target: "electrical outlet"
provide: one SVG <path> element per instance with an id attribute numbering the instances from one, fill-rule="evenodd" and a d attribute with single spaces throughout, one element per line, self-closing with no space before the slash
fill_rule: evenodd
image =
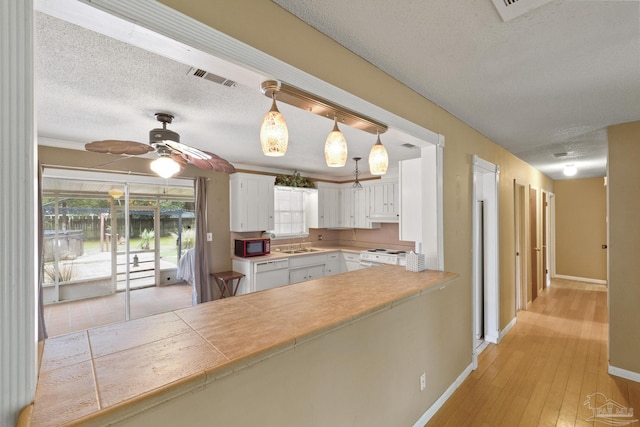
<path id="1" fill-rule="evenodd" d="M 207 236 L 207 241 L 210 242 L 213 240 L 213 236 L 211 232 L 208 232 L 206 238 Z"/>
<path id="2" fill-rule="evenodd" d="M 420 377 L 420 391 L 424 391 L 426 387 L 426 377 L 425 373 L 422 373 Z"/>

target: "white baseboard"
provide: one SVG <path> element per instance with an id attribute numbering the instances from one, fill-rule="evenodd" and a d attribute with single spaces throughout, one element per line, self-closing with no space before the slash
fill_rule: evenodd
<path id="1" fill-rule="evenodd" d="M 555 275 L 554 278 L 569 280 L 582 282 L 586 282 L 607 285 L 607 280 L 595 279 L 578 277 L 562 275 Z"/>
<path id="2" fill-rule="evenodd" d="M 504 329 L 500 331 L 498 341 L 498 344 L 501 340 L 510 330 L 516 323 L 517 319 L 515 316 Z"/>
<path id="3" fill-rule="evenodd" d="M 631 371 L 619 368 L 609 365 L 608 368 L 608 373 L 615 376 L 619 377 L 636 382 L 640 383 L 640 373 L 638 373 Z"/>
<path id="4" fill-rule="evenodd" d="M 469 364 L 461 374 L 457 378 L 447 389 L 421 417 L 414 423 L 413 427 L 423 427 L 444 404 L 451 396 L 455 391 L 470 374 L 472 371 L 472 364 Z"/>

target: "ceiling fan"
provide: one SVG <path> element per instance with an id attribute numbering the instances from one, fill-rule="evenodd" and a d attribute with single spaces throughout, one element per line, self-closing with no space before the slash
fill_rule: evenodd
<path id="1" fill-rule="evenodd" d="M 170 114 L 164 113 L 156 113 L 155 118 L 162 123 L 162 127 L 150 130 L 148 144 L 125 140 L 107 140 L 95 141 L 85 144 L 85 150 L 93 152 L 126 155 L 142 155 L 155 150 L 160 157 L 151 163 L 151 168 L 162 177 L 168 178 L 176 174 L 190 163 L 199 168 L 223 172 L 229 174 L 235 172 L 235 168 L 227 161 L 214 154 L 180 143 L 180 134 L 166 128 L 171 123 L 174 117 Z"/>

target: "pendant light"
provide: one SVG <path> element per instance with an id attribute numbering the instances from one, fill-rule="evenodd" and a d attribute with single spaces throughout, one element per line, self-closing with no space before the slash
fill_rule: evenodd
<path id="1" fill-rule="evenodd" d="M 276 96 L 273 92 L 272 101 L 273 99 L 271 108 L 264 117 L 260 131 L 260 138 L 263 154 L 267 156 L 278 157 L 285 155 L 288 145 L 288 131 L 285 119 L 276 107 Z"/>
<path id="2" fill-rule="evenodd" d="M 154 172 L 163 178 L 169 178 L 171 177 L 180 171 L 180 165 L 176 162 L 167 154 L 161 153 L 159 158 L 150 163 L 150 167 Z"/>
<path id="3" fill-rule="evenodd" d="M 369 163 L 369 170 L 370 174 L 375 175 L 383 175 L 387 172 L 388 166 L 388 154 L 386 149 L 380 140 L 379 133 L 377 133 L 377 140 L 370 152 L 368 161 Z"/>
<path id="4" fill-rule="evenodd" d="M 326 164 L 330 167 L 341 167 L 345 166 L 348 152 L 346 139 L 337 126 L 337 117 L 334 115 L 334 125 L 333 129 L 329 134 L 326 140 L 324 149 Z"/>
<path id="5" fill-rule="evenodd" d="M 353 159 L 355 162 L 355 171 L 354 169 L 355 180 L 353 184 L 353 188 L 360 189 L 364 188 L 363 187 L 362 185 L 359 181 L 359 177 L 360 173 L 358 167 L 358 161 L 362 159 L 359 157 L 354 157 Z"/>

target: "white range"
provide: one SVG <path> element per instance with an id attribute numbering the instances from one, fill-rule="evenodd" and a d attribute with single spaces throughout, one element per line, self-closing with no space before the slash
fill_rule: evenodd
<path id="1" fill-rule="evenodd" d="M 378 248 L 374 248 L 360 252 L 360 265 L 363 267 L 368 267 L 386 264 L 406 266 L 406 251 L 401 250 Z"/>

